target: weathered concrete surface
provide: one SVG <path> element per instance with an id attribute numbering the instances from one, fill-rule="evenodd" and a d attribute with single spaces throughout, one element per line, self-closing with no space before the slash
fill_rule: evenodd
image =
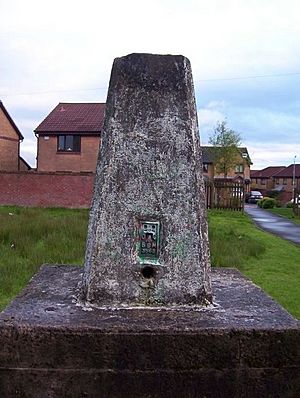
<path id="1" fill-rule="evenodd" d="M 190 306 L 174 308 L 158 308 L 88 309 L 76 305 L 78 283 L 81 279 L 83 269 L 71 266 L 44 266 L 23 292 L 0 316 L 0 398 L 13 397 L 121 397 L 250 397 L 295 398 L 300 396 L 300 334 L 299 323 L 270 298 L 235 270 L 222 269 L 212 270 L 212 280 L 215 306 L 203 307 Z"/>
<path id="2" fill-rule="evenodd" d="M 108 94 L 105 119 L 96 175 L 93 203 L 90 215 L 84 277 L 84 300 L 97 305 L 128 303 L 156 305 L 174 303 L 204 303 L 211 300 L 210 266 L 204 192 L 198 127 L 191 68 L 188 59 L 182 56 L 142 54 L 133 54 L 114 60 Z M 156 263 L 149 261 L 151 275 L 144 276 L 143 269 L 146 264 L 139 257 L 137 247 L 139 232 L 137 227 L 142 220 L 161 222 L 161 231 L 159 255 Z"/>

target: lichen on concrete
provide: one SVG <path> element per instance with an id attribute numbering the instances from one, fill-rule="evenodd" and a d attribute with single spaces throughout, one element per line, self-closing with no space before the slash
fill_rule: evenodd
<path id="1" fill-rule="evenodd" d="M 299 397 L 300 351 L 300 335 L 299 322 L 236 270 L 228 269 L 212 269 L 212 283 L 214 295 L 214 304 L 209 306 L 164 306 L 158 307 L 140 306 L 104 306 L 100 308 L 78 306 L 76 299 L 78 292 L 78 283 L 82 277 L 83 268 L 76 266 L 44 265 L 18 297 L 0 314 L 0 398 L 13 397 L 64 397 L 68 398 L 97 397 L 199 397 L 199 391 L 203 396 L 229 398 L 260 397 L 284 398 Z"/>
<path id="2" fill-rule="evenodd" d="M 89 224 L 83 283 L 83 297 L 85 301 L 97 305 L 129 303 L 157 305 L 166 304 L 201 304 L 211 300 L 210 265 L 205 201 L 198 127 L 191 68 L 188 60 L 182 56 L 139 54 L 132 54 L 115 60 L 112 70 L 108 94 L 105 119 L 95 181 L 94 195 Z M 137 232 L 136 225 L 142 221 L 158 221 L 161 226 L 159 254 L 156 265 L 149 261 L 154 273 L 146 278 L 142 271 L 145 263 L 141 262 L 136 248 Z"/>

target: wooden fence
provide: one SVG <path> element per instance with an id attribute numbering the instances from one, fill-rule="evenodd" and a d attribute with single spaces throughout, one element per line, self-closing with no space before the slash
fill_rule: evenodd
<path id="1" fill-rule="evenodd" d="M 213 180 L 215 181 L 207 180 L 205 181 L 206 203 L 207 208 L 214 209 L 227 209 L 240 211 L 244 211 L 244 199 L 245 187 L 244 182 L 223 179 L 221 180 Z"/>

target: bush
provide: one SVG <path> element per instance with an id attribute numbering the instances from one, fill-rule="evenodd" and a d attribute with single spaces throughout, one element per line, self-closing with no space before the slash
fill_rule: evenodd
<path id="1" fill-rule="evenodd" d="M 292 202 L 288 202 L 286 205 L 287 208 L 293 208 L 293 203 Z"/>
<path id="2" fill-rule="evenodd" d="M 264 199 L 260 199 L 261 200 L 258 200 L 257 204 L 261 209 L 262 207 L 262 203 Z"/>
<path id="3" fill-rule="evenodd" d="M 258 206 L 264 209 L 269 209 L 274 208 L 276 204 L 276 200 L 273 198 L 266 197 L 258 201 Z"/>

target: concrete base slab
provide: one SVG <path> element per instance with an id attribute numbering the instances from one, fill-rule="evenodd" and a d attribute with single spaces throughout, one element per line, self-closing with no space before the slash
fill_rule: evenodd
<path id="1" fill-rule="evenodd" d="M 144 397 L 273 397 L 300 397 L 300 324 L 275 302 L 236 270 L 228 269 L 213 269 L 212 274 L 214 305 L 204 308 L 195 307 L 163 308 L 82 308 L 76 301 L 82 269 L 76 266 L 43 266 L 24 291 L 0 315 L 0 397 Z"/>

